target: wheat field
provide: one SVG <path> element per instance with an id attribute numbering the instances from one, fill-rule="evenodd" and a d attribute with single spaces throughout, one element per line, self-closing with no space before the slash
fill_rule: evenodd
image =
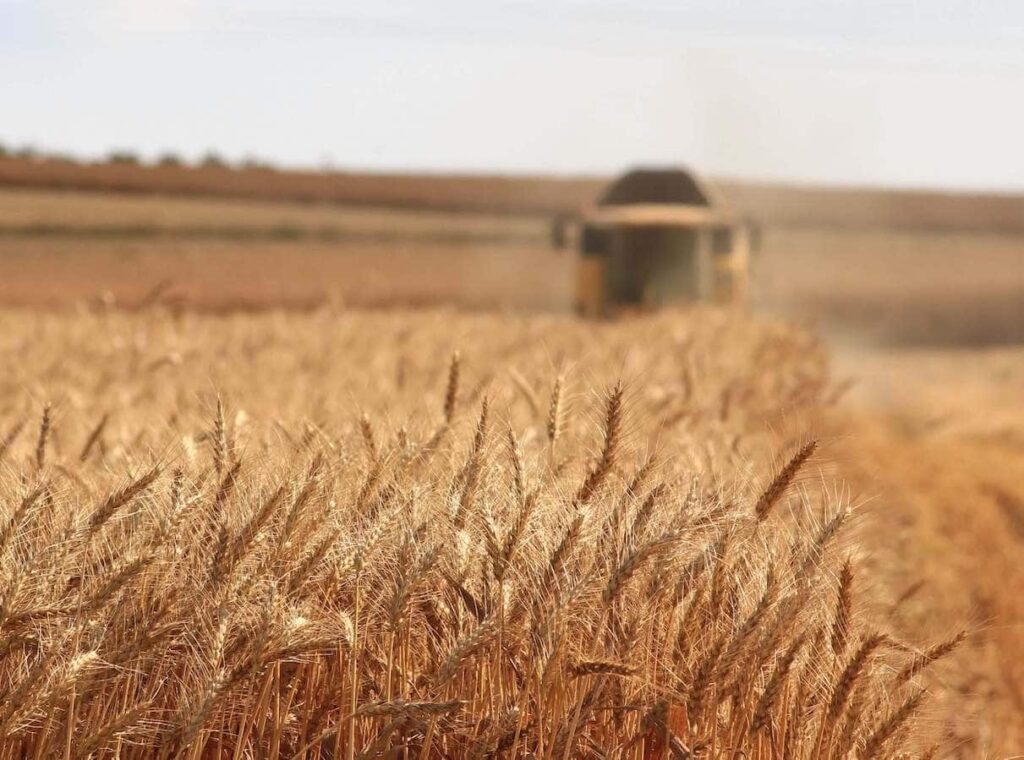
<path id="1" fill-rule="evenodd" d="M 574 303 L 578 261 L 576 251 L 551 248 L 553 213 L 461 212 L 429 205 L 388 207 L 389 198 L 371 195 L 351 205 L 259 199 L 195 197 L 139 193 L 89 192 L 42 188 L 0 187 L 0 304 L 52 307 L 101 297 L 131 307 L 160 287 L 167 297 L 200 309 L 307 307 L 334 300 L 357 306 L 458 304 L 465 307 L 569 311 Z M 752 304 L 757 310 L 804 322 L 831 338 L 892 345 L 1011 344 L 1024 341 L 1024 262 L 1021 231 L 979 216 L 962 219 L 963 229 L 936 225 L 880 227 L 885 203 L 852 205 L 849 220 L 834 216 L 844 204 L 829 205 L 830 215 L 812 221 L 793 217 L 796 210 L 767 194 L 759 201 L 774 213 L 761 217 L 759 243 L 752 265 Z M 492 199 L 483 183 L 450 184 L 449 191 Z M 955 219 L 974 207 L 964 199 L 964 207 L 938 205 L 945 218 Z M 409 178 L 409 189 L 429 178 Z M 396 180 L 395 193 L 407 186 Z"/>
<path id="2" fill-rule="evenodd" d="M 59 235 L 64 239 L 130 239 L 162 237 L 258 240 L 333 239 L 360 241 L 486 243 L 501 242 L 547 246 L 551 219 L 541 214 L 516 216 L 492 213 L 461 213 L 425 208 L 398 209 L 369 206 L 345 206 L 326 203 L 285 203 L 272 201 L 56 191 L 52 189 L 17 189 L 0 186 L 0 232 L 8 237 Z"/>
<path id="3" fill-rule="evenodd" d="M 966 635 L 907 642 L 875 614 L 859 546 L 849 533 L 859 503 L 836 479 L 814 421 L 839 396 L 821 346 L 801 330 L 718 311 L 691 311 L 598 324 L 551 316 L 466 315 L 451 311 L 348 310 L 216 316 L 153 309 L 3 312 L 0 429 L 0 757 L 367 758 L 924 758 L 945 752 L 941 718 L 931 707 L 947 690 L 941 676 Z"/>

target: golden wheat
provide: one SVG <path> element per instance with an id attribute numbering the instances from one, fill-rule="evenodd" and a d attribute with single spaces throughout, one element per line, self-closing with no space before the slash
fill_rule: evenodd
<path id="1" fill-rule="evenodd" d="M 528 319 L 438 312 L 331 312 L 212 317 L 154 312 L 7 313 L 0 343 L 5 438 L 0 443 L 0 757 L 500 757 L 747 758 L 890 757 L 924 747 L 925 725 L 912 720 L 927 705 L 911 685 L 960 638 L 908 655 L 874 633 L 846 660 L 845 641 L 869 631 L 851 602 L 852 566 L 837 555 L 849 506 L 828 488 L 793 482 L 817 446 L 805 443 L 778 473 L 767 472 L 772 453 L 811 432 L 787 427 L 795 411 L 810 421 L 829 384 L 801 332 L 709 310 L 604 324 L 541 316 Z M 550 376 L 551 356 L 572 362 L 581 394 L 568 410 L 563 375 Z M 524 392 L 523 385 L 553 388 L 547 410 Z M 17 435 L 34 414 L 41 424 L 34 442 Z M 791 510 L 772 510 L 788 493 Z"/>

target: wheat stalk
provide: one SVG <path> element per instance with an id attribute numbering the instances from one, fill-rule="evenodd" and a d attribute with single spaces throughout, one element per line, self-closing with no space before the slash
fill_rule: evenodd
<path id="1" fill-rule="evenodd" d="M 817 441 L 811 440 L 802 446 L 776 475 L 759 497 L 754 506 L 754 513 L 759 521 L 764 521 L 785 492 L 807 460 L 813 455 L 817 448 Z"/>

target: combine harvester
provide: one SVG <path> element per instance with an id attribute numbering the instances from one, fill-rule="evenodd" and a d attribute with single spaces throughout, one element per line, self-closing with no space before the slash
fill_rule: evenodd
<path id="1" fill-rule="evenodd" d="M 576 292 L 576 309 L 585 316 L 603 316 L 635 310 L 696 303 L 743 304 L 747 302 L 753 227 L 736 212 L 711 185 L 683 169 L 636 169 L 614 181 L 595 205 L 585 208 L 576 218 L 556 222 L 553 240 L 558 247 L 577 246 L 580 254 Z"/>

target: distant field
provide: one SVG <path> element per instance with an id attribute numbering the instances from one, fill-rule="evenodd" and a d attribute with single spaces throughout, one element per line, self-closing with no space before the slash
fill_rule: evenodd
<path id="1" fill-rule="evenodd" d="M 514 216 L 485 213 L 470 214 L 446 211 L 343 206 L 323 203 L 299 204 L 270 201 L 20 189 L 0 188 L 0 235 L 28 237 L 51 236 L 116 236 L 175 235 L 184 231 L 211 236 L 236 231 L 242 235 L 323 233 L 420 238 L 441 237 L 543 243 L 548 239 L 549 216 Z"/>
<path id="2" fill-rule="evenodd" d="M 179 241 L 57 240 L 0 239 L 0 302 L 11 305 L 58 305 L 109 297 L 125 306 L 137 304 L 162 283 L 170 287 L 161 297 L 205 309 L 288 307 L 308 307 L 328 301 L 366 306 L 409 305 L 451 303 L 474 308 L 520 308 L 565 311 L 570 303 L 574 259 L 569 254 L 557 255 L 548 250 L 520 246 L 476 244 L 469 246 L 359 242 L 344 243 L 208 240 Z"/>
<path id="3" fill-rule="evenodd" d="M 138 303 L 158 285 L 166 286 L 164 296 L 205 308 L 307 306 L 329 300 L 365 306 L 446 302 L 476 308 L 498 307 L 567 311 L 574 302 L 575 253 L 551 248 L 549 237 L 552 214 L 502 213 L 227 198 L 11 188 L 0 188 L 0 304 L 53 304 L 108 298 L 127 304 Z M 802 320 L 828 333 L 873 342 L 978 344 L 1024 342 L 1024 233 L 978 229 L 904 228 L 830 223 L 827 219 L 816 225 L 793 222 L 763 223 L 753 273 L 754 308 Z"/>
<path id="4" fill-rule="evenodd" d="M 793 317 L 808 320 L 827 332 L 871 342 L 909 343 L 1002 344 L 1024 341 L 1024 236 L 1004 233 L 774 227 L 766 229 L 753 280 L 763 306 Z"/>
<path id="5" fill-rule="evenodd" d="M 597 198 L 610 177 L 405 174 L 306 171 L 213 167 L 163 166 L 153 167 L 129 164 L 79 164 L 66 161 L 0 158 L 0 187 L 229 198 L 378 207 L 536 215 L 571 214 Z M 1024 232 L 1024 196 L 989 193 L 950 193 L 935 191 L 896 191 L 873 188 L 832 188 L 718 179 L 723 195 L 750 219 L 766 225 L 933 230 Z"/>
<path id="6" fill-rule="evenodd" d="M 519 307 L 563 311 L 571 305 L 572 255 L 551 250 L 548 241 L 549 218 L 254 201 L 8 189 L 0 191 L 0 302 L 8 304 L 57 304 L 103 297 L 132 305 L 162 283 L 169 285 L 169 297 L 214 309 L 279 305 L 304 307 L 330 300 L 366 306 L 447 302 L 476 307 Z"/>
<path id="7" fill-rule="evenodd" d="M 477 175 L 400 175 L 330 172 L 174 166 L 149 167 L 129 164 L 88 165 L 61 161 L 41 161 L 7 158 L 0 160 L 0 186 L 91 191 L 200 196 L 468 211 L 491 211 L 525 213 L 555 213 L 574 209 L 595 196 L 605 180 L 593 178 L 512 177 Z"/>

